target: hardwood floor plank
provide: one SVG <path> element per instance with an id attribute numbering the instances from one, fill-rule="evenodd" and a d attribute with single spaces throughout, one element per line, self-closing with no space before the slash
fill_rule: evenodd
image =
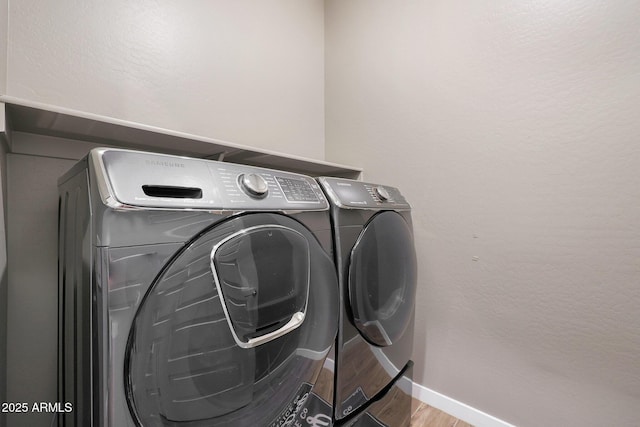
<path id="1" fill-rule="evenodd" d="M 313 391 L 320 397 L 326 401 L 324 402 L 332 403 L 333 399 L 333 372 L 323 367 L 320 373 Z"/>
<path id="2" fill-rule="evenodd" d="M 412 417 L 416 412 L 423 404 L 422 402 L 414 398 L 412 399 L 411 412 Z"/>
<path id="3" fill-rule="evenodd" d="M 435 408 L 421 402 L 417 409 L 413 413 L 411 419 L 411 427 L 473 427 L 473 426 Z"/>

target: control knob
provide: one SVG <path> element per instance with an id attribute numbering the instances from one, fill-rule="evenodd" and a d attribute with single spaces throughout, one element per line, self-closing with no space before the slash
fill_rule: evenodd
<path id="1" fill-rule="evenodd" d="M 267 194 L 268 190 L 268 185 L 264 178 L 258 174 L 254 173 L 250 173 L 248 174 L 241 174 L 238 179 L 242 190 L 250 196 L 255 197 L 263 197 Z"/>
<path id="2" fill-rule="evenodd" d="M 373 189 L 378 198 L 382 201 L 387 201 L 390 197 L 390 196 L 387 190 L 382 186 L 377 186 Z"/>

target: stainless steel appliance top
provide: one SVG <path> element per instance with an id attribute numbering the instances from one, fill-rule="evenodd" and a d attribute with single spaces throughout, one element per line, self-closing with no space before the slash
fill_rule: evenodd
<path id="1" fill-rule="evenodd" d="M 239 211 L 250 210 L 273 211 L 326 210 L 330 206 L 317 182 L 311 177 L 299 174 L 256 167 L 208 160 L 127 150 L 102 148 L 91 150 L 88 160 L 94 169 L 102 201 L 108 206 L 118 209 L 189 209 L 219 211 L 228 210 Z"/>

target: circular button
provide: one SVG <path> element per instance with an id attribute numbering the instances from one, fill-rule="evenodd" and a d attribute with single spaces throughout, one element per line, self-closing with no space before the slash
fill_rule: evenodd
<path id="1" fill-rule="evenodd" d="M 391 197 L 390 196 L 387 190 L 382 186 L 376 186 L 374 189 L 375 194 L 378 196 L 381 201 L 385 201 L 389 199 Z"/>
<path id="2" fill-rule="evenodd" d="M 267 194 L 268 190 L 268 185 L 264 178 L 260 175 L 253 173 L 248 174 L 243 174 L 239 176 L 239 180 L 241 187 L 245 193 L 253 197 L 263 197 Z"/>

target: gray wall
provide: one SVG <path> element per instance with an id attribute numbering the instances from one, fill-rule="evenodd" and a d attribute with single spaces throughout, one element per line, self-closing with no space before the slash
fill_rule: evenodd
<path id="1" fill-rule="evenodd" d="M 324 157 L 324 37 L 322 0 L 275 0 L 260 2 L 245 0 L 177 1 L 129 0 L 60 0 L 45 2 L 37 0 L 22 0 L 9 3 L 8 95 L 30 100 L 228 141 L 320 159 Z"/>
<path id="2" fill-rule="evenodd" d="M 8 17 L 8 0 L 0 0 L 0 94 L 6 94 L 6 83 L 7 61 L 7 48 L 8 26 L 7 15 Z"/>
<path id="3" fill-rule="evenodd" d="M 6 402 L 6 333 L 7 329 L 6 320 L 7 298 L 7 281 L 6 277 L 7 269 L 6 236 L 5 208 L 6 192 L 4 191 L 6 187 L 6 146 L 2 136 L 0 136 L 0 178 L 3 190 L 0 194 L 0 214 L 2 217 L 0 223 L 0 402 Z M 0 0 L 0 94 L 6 94 L 7 51 L 8 23 L 7 19 L 8 15 L 8 0 Z M 4 131 L 5 122 L 4 113 L 4 109 L 0 107 L 0 134 Z M 6 417 L 4 413 L 0 413 L 0 426 L 4 426 Z"/>
<path id="4" fill-rule="evenodd" d="M 416 379 L 428 387 L 519 426 L 575 426 L 640 425 L 640 201 L 638 136 L 640 132 L 640 2 L 434 1 L 326 0 L 326 150 L 328 160 L 362 165 L 367 179 L 401 186 L 414 209 L 415 234 L 420 266 L 415 345 Z"/>
<path id="5" fill-rule="evenodd" d="M 75 163 L 71 160 L 50 158 L 9 153 L 7 160 L 8 201 L 8 262 L 10 267 L 8 271 L 8 343 L 7 355 L 8 371 L 8 400 L 14 402 L 56 402 L 57 300 L 57 178 Z M 7 414 L 8 426 L 48 426 L 51 420 L 51 414 L 28 413 L 24 414 Z"/>
<path id="6" fill-rule="evenodd" d="M 7 280 L 7 267 L 6 218 L 6 142 L 2 133 L 2 129 L 4 121 L 4 117 L 0 117 L 0 402 L 6 402 L 7 380 L 7 291 L 8 287 Z M 0 411 L 0 426 L 5 426 L 6 415 Z"/>

